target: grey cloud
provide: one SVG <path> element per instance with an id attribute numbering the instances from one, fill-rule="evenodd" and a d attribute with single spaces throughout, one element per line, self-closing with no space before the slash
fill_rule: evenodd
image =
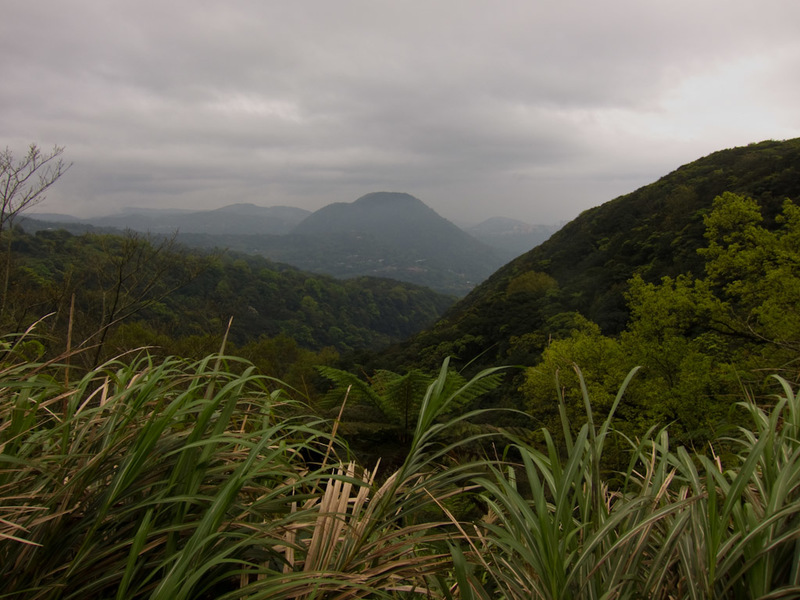
<path id="1" fill-rule="evenodd" d="M 542 2 L 457 0 L 394 2 L 377 0 L 309 1 L 156 1 L 44 0 L 8 3 L 0 23 L 0 145 L 64 144 L 75 166 L 50 196 L 51 209 L 110 209 L 121 204 L 218 206 L 223 202 L 298 203 L 310 209 L 387 188 L 416 194 L 444 215 L 478 219 L 496 214 L 549 221 L 567 218 L 715 149 L 766 138 L 799 136 L 796 72 L 800 49 L 796 34 L 800 3 L 766 0 L 756 6 L 745 0 L 646 2 L 631 0 Z M 715 89 L 696 91 L 691 87 L 756 58 L 764 62 L 754 86 L 770 91 L 726 98 L 727 114 L 714 113 Z M 769 124 L 750 117 L 755 114 L 771 114 Z"/>

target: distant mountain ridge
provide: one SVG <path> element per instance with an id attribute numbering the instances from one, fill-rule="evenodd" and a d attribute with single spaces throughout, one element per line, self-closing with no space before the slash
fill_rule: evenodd
<path id="1" fill-rule="evenodd" d="M 350 203 L 340 202 L 330 204 L 311 214 L 294 228 L 290 234 L 279 236 L 207 237 L 187 236 L 186 243 L 198 245 L 222 244 L 245 252 L 254 253 L 310 271 L 345 278 L 364 276 L 386 277 L 429 287 L 441 293 L 462 296 L 507 260 L 502 254 L 483 244 L 438 214 L 420 200 L 408 194 L 392 192 L 376 192 L 365 195 Z"/>
<path id="2" fill-rule="evenodd" d="M 363 196 L 351 203 L 334 203 L 320 209 L 296 226 L 292 234 L 322 239 L 338 240 L 345 252 L 349 240 L 363 242 L 365 237 L 371 238 L 376 248 L 383 247 L 385 267 L 390 270 L 402 269 L 405 264 L 416 270 L 441 269 L 463 277 L 465 285 L 469 286 L 483 279 L 505 261 L 496 251 L 480 242 L 438 214 L 420 200 L 409 194 L 392 192 L 375 192 Z"/>
<path id="3" fill-rule="evenodd" d="M 127 229 L 158 234 L 167 234 L 177 231 L 181 233 L 220 234 L 239 234 L 243 235 L 260 234 L 280 235 L 287 233 L 311 213 L 303 209 L 286 206 L 265 207 L 246 203 L 223 206 L 217 209 L 197 211 L 166 209 L 147 209 L 129 208 L 118 214 L 80 220 L 96 227 Z M 64 221 L 64 215 L 41 214 L 31 213 L 30 217 L 53 222 Z M 67 222 L 74 223 L 76 219 L 67 217 Z"/>
<path id="4" fill-rule="evenodd" d="M 101 231 L 128 229 L 162 235 L 178 232 L 178 240 L 187 245 L 210 248 L 218 247 L 262 256 L 306 270 L 342 278 L 365 276 L 385 277 L 429 287 L 441 293 L 463 296 L 500 266 L 537 242 L 526 235 L 526 224 L 515 222 L 510 232 L 506 231 L 503 244 L 486 243 L 441 216 L 419 199 L 409 194 L 397 192 L 375 192 L 364 195 L 352 202 L 335 202 L 313 212 L 285 206 L 262 207 L 251 204 L 233 204 L 215 210 L 197 211 L 177 211 L 128 208 L 124 214 L 81 220 L 55 215 L 29 214 L 30 218 L 56 223 L 74 233 L 97 227 Z M 492 235 L 499 237 L 504 225 L 495 223 Z M 516 249 L 509 249 L 509 243 L 517 243 Z"/>
<path id="5" fill-rule="evenodd" d="M 293 233 L 305 235 L 357 232 L 390 237 L 395 242 L 410 234 L 415 237 L 421 237 L 422 233 L 418 230 L 406 230 L 410 227 L 419 227 L 439 229 L 445 227 L 458 228 L 438 215 L 435 211 L 410 194 L 390 192 L 375 192 L 360 197 L 351 203 L 339 202 L 330 204 L 314 212 L 295 227 Z M 433 226 L 425 222 L 431 219 Z"/>
<path id="6" fill-rule="evenodd" d="M 510 260 L 532 249 L 545 241 L 562 226 L 560 225 L 534 225 L 515 219 L 503 217 L 493 217 L 465 229 L 471 235 L 485 244 L 505 253 Z"/>

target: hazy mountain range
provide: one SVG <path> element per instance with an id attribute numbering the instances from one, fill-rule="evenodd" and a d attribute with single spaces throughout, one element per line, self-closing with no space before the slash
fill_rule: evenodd
<path id="1" fill-rule="evenodd" d="M 85 223 L 93 226 L 165 234 L 177 231 L 181 233 L 236 234 L 246 235 L 255 234 L 268 234 L 279 235 L 287 233 L 311 213 L 307 210 L 285 206 L 262 207 L 251 204 L 232 204 L 218 209 L 198 211 L 170 209 L 161 209 L 127 208 L 118 214 L 81 219 L 67 215 L 47 213 L 33 213 L 29 217 L 54 222 Z"/>
<path id="2" fill-rule="evenodd" d="M 250 204 L 233 204 L 215 210 L 191 211 L 128 208 L 119 214 L 81 220 L 71 216 L 43 213 L 30 214 L 27 228 L 41 228 L 29 219 L 55 223 L 73 232 L 94 228 L 105 230 L 132 230 L 159 235 L 177 232 L 179 241 L 189 246 L 227 249 L 256 254 L 306 270 L 341 277 L 380 276 L 427 286 L 440 292 L 462 296 L 512 258 L 542 242 L 556 230 L 555 226 L 535 226 L 511 219 L 493 218 L 465 231 L 439 215 L 419 199 L 405 193 L 378 192 L 365 195 L 351 203 L 333 203 L 313 212 L 286 206 L 263 207 Z"/>

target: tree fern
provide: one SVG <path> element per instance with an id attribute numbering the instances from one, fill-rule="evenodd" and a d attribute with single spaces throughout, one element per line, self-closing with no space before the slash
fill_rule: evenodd
<path id="1" fill-rule="evenodd" d="M 412 369 L 403 375 L 387 370 L 378 370 L 366 381 L 349 372 L 326 366 L 318 367 L 319 372 L 334 383 L 334 387 L 324 396 L 323 404 L 330 408 L 342 404 L 347 393 L 348 402 L 366 404 L 378 409 L 386 422 L 396 428 L 401 441 L 408 441 L 413 433 L 427 392 L 432 384 L 436 383 L 436 397 L 447 405 L 444 411 L 437 411 L 437 415 L 452 414 L 467 407 L 477 398 L 499 385 L 500 377 L 497 373 L 474 379 L 470 384 L 461 374 L 449 369 L 449 361 L 445 361 L 445 377 L 435 377 L 417 369 Z"/>

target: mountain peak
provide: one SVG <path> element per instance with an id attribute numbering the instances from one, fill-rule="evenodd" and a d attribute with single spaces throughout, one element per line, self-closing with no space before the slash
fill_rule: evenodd
<path id="1" fill-rule="evenodd" d="M 400 192 L 387 192 L 386 191 L 369 193 L 362 196 L 353 202 L 353 204 L 362 206 L 365 205 L 381 205 L 416 204 L 425 205 L 422 201 L 415 197 L 409 194 Z"/>
<path id="2" fill-rule="evenodd" d="M 317 235 L 323 233 L 360 231 L 386 239 L 386 237 L 407 239 L 408 230 L 427 231 L 431 226 L 457 228 L 440 216 L 423 202 L 410 194 L 395 192 L 373 192 L 360 197 L 351 203 L 341 202 L 332 203 L 311 214 L 296 227 L 294 233 Z"/>
<path id="3" fill-rule="evenodd" d="M 418 273 L 414 277 L 428 277 L 424 282 L 428 285 L 447 276 L 449 281 L 457 281 L 459 293 L 465 292 L 504 262 L 495 252 L 438 214 L 422 201 L 409 194 L 392 192 L 376 192 L 365 195 L 350 203 L 340 202 L 330 204 L 313 213 L 294 228 L 293 234 L 312 238 L 317 242 L 326 239 L 330 254 L 337 246 L 343 250 L 342 264 L 358 263 L 359 256 L 367 253 L 366 248 L 382 260 L 381 275 L 398 277 L 401 271 Z"/>

